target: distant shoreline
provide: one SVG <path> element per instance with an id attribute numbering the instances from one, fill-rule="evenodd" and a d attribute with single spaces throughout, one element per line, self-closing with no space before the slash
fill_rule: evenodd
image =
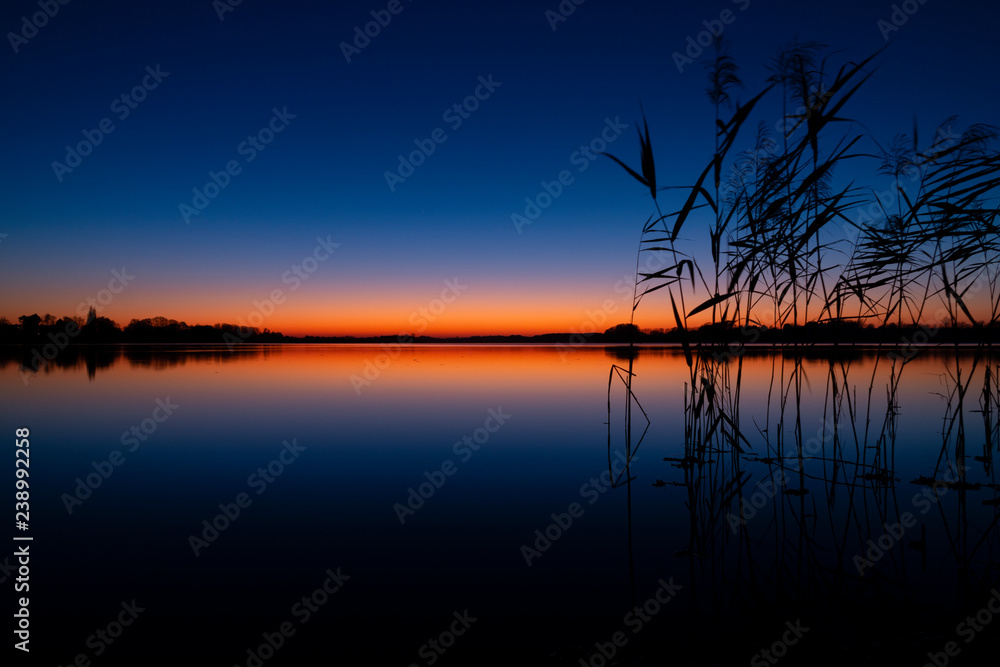
<path id="1" fill-rule="evenodd" d="M 899 348 L 948 345 L 1000 345 L 1000 326 L 976 325 L 909 325 L 863 326 L 853 321 L 810 323 L 796 326 L 772 327 L 736 327 L 726 324 L 706 324 L 696 329 L 644 330 L 629 324 L 619 324 L 600 332 L 561 332 L 527 335 L 428 336 L 409 333 L 373 336 L 287 336 L 282 333 L 227 324 L 190 326 L 172 321 L 162 326 L 152 326 L 149 321 L 135 321 L 123 330 L 106 318 L 96 318 L 82 326 L 71 320 L 61 320 L 42 325 L 34 315 L 20 326 L 8 324 L 0 328 L 0 344 L 25 346 L 38 349 L 88 345 L 217 345 L 232 348 L 252 344 L 320 344 L 405 346 L 417 344 L 434 345 L 553 345 L 573 348 L 586 345 L 623 346 L 672 346 L 704 349 L 747 348 Z"/>
<path id="2" fill-rule="evenodd" d="M 183 347 L 226 348 L 240 348 L 278 346 L 371 346 L 384 347 L 388 345 L 403 347 L 459 346 L 476 347 L 522 347 L 581 348 L 619 348 L 670 349 L 683 350 L 684 344 L 675 342 L 635 342 L 586 341 L 581 343 L 525 341 L 484 341 L 469 339 L 447 339 L 443 338 L 408 342 L 369 340 L 345 341 L 315 341 L 293 340 L 228 344 L 223 342 L 195 342 L 173 341 L 149 342 L 123 341 L 70 343 L 67 348 L 109 347 L 145 347 L 176 348 Z M 957 347 L 971 349 L 982 346 L 992 347 L 994 341 L 979 342 L 947 341 L 921 343 L 821 342 L 801 342 L 782 342 L 730 344 L 711 342 L 692 342 L 688 345 L 691 350 L 718 350 L 730 347 L 756 351 L 764 351 L 776 349 L 820 349 L 889 350 L 899 348 L 933 349 L 947 347 Z M 30 343 L 0 342 L 0 348 L 34 347 Z M 995 343 L 1000 351 L 1000 339 Z"/>

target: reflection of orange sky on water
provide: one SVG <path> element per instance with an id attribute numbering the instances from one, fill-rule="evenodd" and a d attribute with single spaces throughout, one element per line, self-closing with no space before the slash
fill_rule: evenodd
<path id="1" fill-rule="evenodd" d="M 191 413 L 206 405 L 229 405 L 235 410 L 263 409 L 286 418 L 311 411 L 385 410 L 419 420 L 434 420 L 446 406 L 469 402 L 485 405 L 561 405 L 582 420 L 599 426 L 606 421 L 608 379 L 612 364 L 627 368 L 630 362 L 608 347 L 425 345 L 404 346 L 356 345 L 276 345 L 272 346 L 242 346 L 237 349 L 195 347 L 182 351 L 154 348 L 106 351 L 90 380 L 83 357 L 65 369 L 53 364 L 29 381 L 22 392 L 36 398 L 34 406 L 70 406 L 81 391 L 103 395 L 139 419 L 149 414 L 154 397 L 171 397 Z M 675 347 L 641 348 L 633 366 L 635 395 L 648 411 L 675 416 L 683 406 L 685 390 L 692 380 L 682 351 Z M 906 365 L 900 389 L 901 415 L 937 414 L 943 401 L 936 393 L 949 393 L 944 376 L 951 357 L 926 355 Z M 741 403 L 746 415 L 763 415 L 771 384 L 772 364 L 776 379 L 784 376 L 787 389 L 794 362 L 765 354 L 749 353 L 742 358 Z M 821 411 L 830 391 L 831 361 L 807 358 L 802 365 L 803 402 Z M 876 359 L 871 356 L 831 363 L 841 392 L 845 384 L 841 364 L 848 369 L 847 385 L 853 399 L 863 408 Z M 873 409 L 883 404 L 892 364 L 884 357 L 879 361 L 873 393 Z M 18 363 L 9 361 L 0 368 L 4 381 L 21 391 Z M 770 419 L 775 421 L 782 388 L 780 379 L 773 384 Z M 613 378 L 613 409 L 618 410 L 624 397 L 622 381 Z M 723 370 L 734 385 L 739 365 L 735 359 Z"/>
<path id="2" fill-rule="evenodd" d="M 66 447 L 98 447 L 103 453 L 121 447 L 121 434 L 151 416 L 160 399 L 179 406 L 177 415 L 145 447 L 189 450 L 262 448 L 261 462 L 267 462 L 283 439 L 297 437 L 309 447 L 350 451 L 439 451 L 446 457 L 456 439 L 481 426 L 491 409 L 513 417 L 491 449 L 555 449 L 588 455 L 603 454 L 610 435 L 613 448 L 624 446 L 626 391 L 618 376 L 611 376 L 611 409 L 608 413 L 609 374 L 613 364 L 628 368 L 627 348 L 536 346 L 413 345 L 396 350 L 377 345 L 292 345 L 191 348 L 180 351 L 150 345 L 92 354 L 84 347 L 76 364 L 41 374 L 22 387 L 17 361 L 0 360 L 0 391 L 11 413 L 43 435 L 50 424 L 81 424 L 94 431 L 87 442 L 64 436 Z M 830 414 L 829 361 L 804 360 L 801 404 L 792 390 L 782 416 L 782 385 L 776 382 L 769 397 L 772 360 L 764 351 L 742 357 L 739 427 L 757 456 L 766 456 L 765 428 L 773 444 L 784 420 L 783 438 L 791 442 L 797 422 L 805 439 L 815 436 Z M 642 451 L 644 480 L 663 476 L 661 456 L 681 456 L 688 437 L 684 405 L 690 405 L 691 378 L 682 350 L 675 348 L 641 348 L 634 364 L 633 400 L 649 415 L 650 427 Z M 939 435 L 944 406 L 935 393 L 944 389 L 939 381 L 947 356 L 926 356 L 906 365 L 898 399 L 901 445 L 931 447 Z M 851 360 L 847 384 L 855 409 L 852 415 L 842 402 L 842 441 L 847 448 L 873 441 L 884 429 L 887 378 L 892 365 L 882 357 L 868 411 L 867 397 L 874 357 Z M 646 426 L 641 412 L 633 410 L 632 435 L 635 443 Z M 981 365 L 967 394 L 978 407 Z M 720 369 L 734 383 L 739 363 L 733 362 Z M 973 414 L 969 432 L 981 437 L 981 421 Z M 722 391 L 719 406 L 730 414 L 730 394 Z M 794 363 L 786 358 L 785 389 Z M 839 387 L 841 361 L 834 361 Z M 781 358 L 776 359 L 776 374 L 782 375 Z"/>
<path id="3" fill-rule="evenodd" d="M 328 387 L 334 381 L 345 383 L 353 376 L 368 380 L 374 387 L 383 376 L 392 375 L 391 385 L 403 390 L 460 384 L 470 387 L 480 383 L 495 387 L 523 387 L 539 383 L 593 380 L 596 371 L 607 376 L 609 357 L 583 348 L 570 351 L 565 362 L 558 346 L 424 345 L 325 345 L 287 344 L 283 345 L 239 345 L 232 352 L 225 347 L 154 347 L 132 351 L 113 350 L 107 353 L 108 366 L 99 365 L 96 371 L 99 380 L 128 378 L 129 386 L 144 390 L 177 375 L 196 384 L 219 374 L 238 387 L 265 387 L 270 382 L 293 382 L 301 389 Z M 75 391 L 87 384 L 85 359 L 81 356 L 76 363 L 64 368 L 50 363 L 37 378 L 26 385 L 40 392 L 47 374 L 62 375 L 60 386 L 72 376 Z M 5 369 L 17 375 L 17 363 L 11 363 Z M 585 351 L 583 362 L 575 356 L 577 351 Z"/>
<path id="4" fill-rule="evenodd" d="M 604 355 L 588 354 L 585 362 L 564 363 L 556 346 L 473 346 L 425 345 L 405 346 L 383 345 L 296 346 L 290 345 L 267 348 L 248 363 L 223 364 L 227 375 L 252 383 L 266 382 L 271 375 L 277 378 L 294 377 L 295 381 L 305 386 L 328 387 L 333 381 L 351 389 L 351 378 L 367 392 L 369 387 L 390 392 L 417 393 L 455 387 L 470 391 L 481 385 L 494 389 L 528 390 L 539 384 L 589 383 L 607 373 L 608 359 Z"/>

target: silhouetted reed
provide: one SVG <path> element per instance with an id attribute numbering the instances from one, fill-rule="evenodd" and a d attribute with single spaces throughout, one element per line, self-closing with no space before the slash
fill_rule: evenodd
<path id="1" fill-rule="evenodd" d="M 654 211 L 641 228 L 632 316 L 644 298 L 662 290 L 685 361 L 683 441 L 669 444 L 680 454 L 666 459 L 681 472 L 670 484 L 684 486 L 691 533 L 675 555 L 686 560 L 703 609 L 729 613 L 766 601 L 807 606 L 832 598 L 849 605 L 872 599 L 910 602 L 906 566 L 927 567 L 928 554 L 950 553 L 964 602 L 999 579 L 990 562 L 1000 548 L 1000 514 L 992 455 L 1000 446 L 1000 367 L 993 355 L 992 338 L 1000 319 L 1000 249 L 996 199 L 1000 191 L 1000 156 L 991 146 L 998 133 L 991 125 L 972 125 L 958 134 L 953 117 L 939 126 L 928 143 L 921 143 L 918 128 L 868 152 L 860 124 L 846 116 L 850 101 L 875 73 L 873 63 L 881 52 L 832 70 L 824 44 L 791 43 L 776 55 L 763 89 L 743 103 L 733 98 L 743 83 L 725 44 L 719 43 L 709 69 L 708 98 L 714 110 L 714 144 L 710 159 L 687 186 L 658 184 L 649 124 L 643 112 L 639 170 L 609 155 L 650 192 Z M 951 344 L 945 357 L 940 456 L 915 483 L 955 492 L 955 502 L 936 504 L 947 545 L 928 544 L 927 521 L 886 550 L 876 576 L 866 577 L 856 558 L 885 528 L 907 517 L 909 489 L 899 499 L 897 440 L 906 406 L 899 401 L 906 368 L 928 346 L 941 346 L 945 329 Z M 855 377 L 862 355 L 815 353 L 800 336 L 770 344 L 771 375 L 763 412 L 743 415 L 744 340 L 706 350 L 691 338 L 689 322 L 699 314 L 730 333 L 817 324 L 859 333 L 869 323 L 897 333 L 893 341 L 880 336 L 868 378 Z M 852 180 L 841 184 L 835 175 L 867 166 L 892 181 L 897 197 L 893 208 Z M 777 92 L 781 95 L 780 135 L 761 122 L 748 140 L 740 136 L 765 99 Z M 978 526 L 969 521 L 967 495 L 992 489 L 993 521 Z M 626 434 L 631 434 L 632 379 L 641 357 L 630 350 L 627 369 L 613 366 L 626 390 Z M 664 269 L 639 273 L 643 253 L 664 253 L 672 259 Z M 750 518 L 746 499 L 765 483 L 774 496 Z M 969 412 L 981 413 L 984 443 L 970 452 Z M 804 399 L 817 403 L 822 388 L 820 429 L 805 423 Z M 825 358 L 825 377 L 809 377 L 804 358 Z M 969 483 L 969 460 L 982 464 L 983 482 Z M 877 219 L 851 215 L 869 202 L 878 209 Z M 833 339 L 834 352 L 857 341 Z M 609 456 L 611 445 L 611 389 L 609 381 Z"/>

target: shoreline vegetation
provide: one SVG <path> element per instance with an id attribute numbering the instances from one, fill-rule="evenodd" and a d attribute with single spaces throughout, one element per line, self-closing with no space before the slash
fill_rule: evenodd
<path id="1" fill-rule="evenodd" d="M 982 123 L 959 128 L 952 116 L 929 133 L 913 118 L 910 132 L 879 141 L 849 113 L 848 102 L 876 72 L 875 54 L 834 67 L 841 53 L 816 42 L 792 42 L 777 50 L 759 93 L 741 102 L 739 68 L 722 39 L 716 41 L 706 90 L 714 115 L 714 146 L 706 144 L 705 160 L 679 184 L 664 184 L 642 107 L 637 162 L 605 154 L 646 191 L 650 204 L 636 248 L 633 312 L 651 295 L 679 334 L 687 372 L 672 372 L 668 380 L 684 394 L 666 434 L 649 428 L 664 419 L 663 403 L 653 404 L 648 383 L 632 383 L 643 364 L 630 348 L 611 364 L 607 379 L 606 455 L 623 448 L 629 573 L 634 574 L 632 481 L 663 471 L 651 484 L 664 490 L 663 514 L 687 513 L 689 533 L 676 541 L 696 603 L 686 635 L 698 646 L 711 646 L 719 627 L 745 627 L 747 617 L 775 626 L 792 617 L 829 634 L 814 657 L 796 653 L 802 664 L 899 664 L 936 659 L 953 618 L 968 615 L 999 583 L 989 555 L 1000 546 L 1000 485 L 995 464 L 1000 447 L 1000 364 L 992 349 L 1000 319 L 1000 128 Z M 907 392 L 929 367 L 907 365 L 934 349 L 937 401 L 922 405 Z M 659 470 L 633 458 L 643 445 L 670 450 Z M 956 489 L 918 528 L 912 507 Z M 940 428 L 914 429 L 916 410 L 939 417 Z M 858 609 L 875 610 L 876 624 L 843 624 Z M 976 658 L 998 655 L 995 640 L 975 645 Z M 757 648 L 760 633 L 750 632 L 740 661 Z M 770 356 L 751 370 L 745 351 Z M 947 603 L 934 598 L 939 581 L 950 587 Z M 721 662 L 717 651 L 703 651 L 696 662 Z M 873 176 L 890 186 L 882 192 L 867 186 Z M 695 316 L 714 323 L 707 328 L 689 326 Z M 705 349 L 705 340 L 732 345 Z M 769 96 L 772 112 L 756 106 Z M 843 654 L 833 659 L 831 645 L 842 646 Z M 870 364 L 855 361 L 871 350 Z"/>
<path id="2" fill-rule="evenodd" d="M 203 344 L 228 345 L 281 343 L 286 344 L 391 344 L 395 345 L 444 343 L 449 344 L 550 344 L 574 347 L 591 344 L 686 345 L 727 349 L 735 357 L 743 347 L 833 346 L 838 347 L 884 346 L 889 349 L 941 345 L 989 345 L 1000 340 L 1000 325 L 954 323 L 944 326 L 930 324 L 910 325 L 892 323 L 876 326 L 847 321 L 809 322 L 803 325 L 786 324 L 782 327 L 748 326 L 737 327 L 730 322 L 719 322 L 690 329 L 643 329 L 631 324 L 620 324 L 600 332 L 553 332 L 533 335 L 505 334 L 458 336 L 431 336 L 410 334 L 359 336 L 341 335 L 319 336 L 287 336 L 279 332 L 233 324 L 191 325 L 161 317 L 133 320 L 124 328 L 108 318 L 92 316 L 88 319 L 41 317 L 37 315 L 19 317 L 19 325 L 0 318 L 0 344 L 41 348 L 51 346 L 61 349 L 71 345 L 146 344 Z"/>

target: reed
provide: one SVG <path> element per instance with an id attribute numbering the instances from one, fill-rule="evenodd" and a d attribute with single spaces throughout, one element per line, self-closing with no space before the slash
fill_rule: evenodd
<path id="1" fill-rule="evenodd" d="M 762 596 L 780 601 L 809 599 L 820 591 L 856 601 L 876 588 L 891 598 L 906 579 L 906 549 L 894 550 L 886 557 L 896 585 L 858 579 L 849 564 L 857 549 L 906 509 L 897 496 L 897 439 L 906 406 L 899 401 L 907 366 L 946 329 L 954 343 L 946 368 L 940 454 L 927 479 L 939 481 L 944 470 L 966 470 L 970 432 L 968 412 L 981 413 L 984 444 L 971 452 L 993 479 L 992 451 L 1000 451 L 1000 367 L 993 356 L 992 341 L 1000 322 L 1000 244 L 997 197 L 1000 192 L 1000 156 L 993 146 L 999 132 L 990 125 L 974 124 L 958 132 L 955 118 L 946 119 L 923 144 L 915 119 L 909 132 L 880 143 L 849 115 L 850 102 L 872 78 L 882 51 L 833 67 L 834 55 L 822 43 L 794 42 L 779 50 L 760 89 L 743 103 L 735 96 L 744 85 L 727 43 L 718 42 L 708 69 L 707 96 L 713 111 L 713 141 L 688 184 L 660 184 L 646 111 L 639 133 L 639 167 L 607 155 L 650 193 L 652 211 L 640 230 L 632 311 L 659 299 L 680 336 L 687 374 L 682 383 L 684 420 L 680 456 L 666 459 L 677 468 L 691 525 L 687 544 L 674 555 L 685 559 L 711 609 L 736 611 Z M 772 343 L 770 384 L 763 413 L 746 414 L 741 390 L 745 359 L 742 337 L 722 349 L 697 343 L 688 335 L 698 315 L 723 331 L 790 327 L 791 339 Z M 859 378 L 851 355 L 830 355 L 821 377 L 811 377 L 804 359 L 810 345 L 798 334 L 812 322 L 838 326 L 849 332 L 872 324 L 887 332 L 915 326 L 927 340 L 880 339 L 870 374 Z M 964 494 L 972 490 L 963 473 L 951 486 L 961 492 L 953 529 L 942 511 L 942 520 L 962 576 L 989 582 L 991 573 L 975 564 L 986 550 L 1000 548 L 1000 516 L 978 534 L 970 534 Z M 789 480 L 751 530 L 743 501 L 764 481 Z M 638 352 L 632 347 L 627 368 L 611 368 L 626 389 L 626 441 L 631 453 L 631 406 L 640 404 L 632 386 Z M 821 396 L 823 424 L 817 437 L 806 432 L 803 401 Z M 890 180 L 897 200 L 889 206 L 857 174 Z M 673 260 L 657 272 L 639 273 L 642 255 L 665 252 Z M 769 103 L 780 108 L 780 127 L 757 118 Z M 926 525 L 920 527 L 921 539 L 908 543 L 927 562 Z M 643 410 L 645 437 L 656 412 Z M 611 390 L 609 381 L 609 456 L 611 445 Z M 958 345 L 963 331 L 974 347 Z M 851 347 L 854 341 L 841 339 L 834 348 Z"/>

